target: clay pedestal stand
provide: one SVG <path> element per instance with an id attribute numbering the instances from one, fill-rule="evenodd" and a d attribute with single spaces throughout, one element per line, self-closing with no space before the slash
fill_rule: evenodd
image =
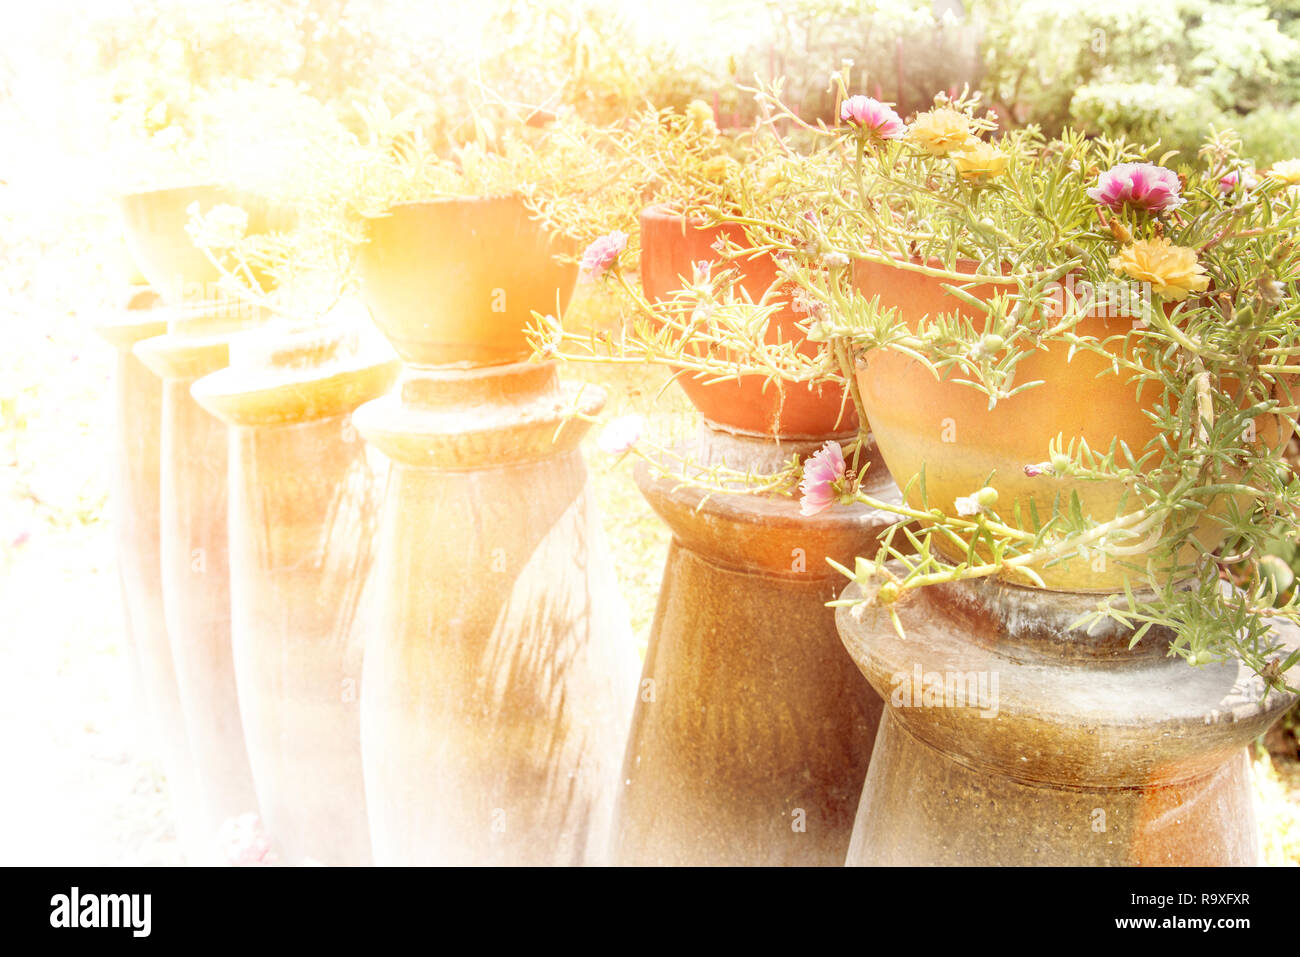
<path id="1" fill-rule="evenodd" d="M 828 556 L 852 568 L 855 554 L 870 555 L 891 517 L 862 507 L 832 509 L 813 517 L 801 516 L 797 499 L 760 495 L 710 495 L 654 473 L 643 462 L 636 474 L 641 491 L 674 531 L 626 755 L 617 828 L 618 863 L 641 865 L 842 865 L 882 704 L 843 652 L 827 602 L 835 598 L 845 579 L 825 562 Z M 701 427 L 698 439 L 684 453 L 694 462 L 762 473 L 773 471 L 792 454 L 810 455 L 819 444 L 734 436 Z M 880 467 L 876 495 L 889 494 L 893 487 Z"/>
<path id="2" fill-rule="evenodd" d="M 158 379 L 134 356 L 134 343 L 166 332 L 166 310 L 158 306 L 158 296 L 143 288 L 133 294 L 125 311 L 96 327 L 99 334 L 118 351 L 114 393 L 116 429 L 112 490 L 113 516 L 127 637 L 140 705 L 138 713 L 161 758 L 181 846 L 190 854 L 198 850 L 193 811 L 196 797 L 194 775 L 163 611 L 159 534 L 159 448 L 163 390 Z"/>
<path id="3" fill-rule="evenodd" d="M 574 405 L 591 415 L 604 400 L 598 389 L 561 385 L 552 364 L 521 363 L 462 369 L 406 368 L 397 391 L 359 408 L 354 419 L 359 431 L 393 460 L 377 548 L 378 625 L 366 638 L 361 708 L 363 763 L 375 859 L 378 864 L 572 864 L 605 862 L 610 818 L 636 676 L 635 648 L 577 444 L 587 425 L 565 415 Z"/>
<path id="4" fill-rule="evenodd" d="M 366 447 L 351 425 L 351 414 L 358 405 L 382 394 L 397 376 L 398 362 L 385 343 L 363 351 L 356 328 L 323 320 L 313 325 L 271 326 L 238 336 L 230 348 L 230 366 L 196 382 L 191 392 L 203 407 L 230 425 L 230 559 L 233 653 L 240 712 L 264 826 L 284 864 L 367 865 L 370 855 L 361 770 L 359 708 L 362 649 L 358 614 L 370 569 L 384 475 L 367 460 Z"/>
<path id="5" fill-rule="evenodd" d="M 134 353 L 163 381 L 160 459 L 160 527 L 163 604 L 187 733 L 201 795 L 201 819 L 207 846 L 202 861 L 220 861 L 216 840 L 221 823 L 228 818 L 257 810 L 236 698 L 230 640 L 230 613 L 227 547 L 227 426 L 202 409 L 190 395 L 190 385 L 198 378 L 226 365 L 230 338 L 250 322 L 231 315 L 232 307 L 220 304 L 173 310 L 165 335 L 137 342 Z"/>
<path id="6" fill-rule="evenodd" d="M 855 616 L 841 607 L 837 620 L 846 647 L 886 703 L 847 862 L 856 865 L 1244 865 L 1259 862 L 1246 746 L 1295 700 L 1275 692 L 1264 698 L 1262 682 L 1243 666 L 1222 663 L 1196 669 L 1166 654 L 1168 636 L 1150 632 L 1130 651 L 1128 634 L 1115 627 L 1090 636 L 1068 628 L 1104 596 L 1040 591 L 984 582 L 930 587 L 898 608 L 907 638 L 900 639 L 883 613 Z M 1283 639 L 1294 648 L 1300 637 L 1289 626 Z"/>

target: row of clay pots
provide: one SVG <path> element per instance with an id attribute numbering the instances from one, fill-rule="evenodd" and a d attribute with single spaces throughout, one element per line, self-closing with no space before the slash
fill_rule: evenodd
<path id="1" fill-rule="evenodd" d="M 824 560 L 871 554 L 890 517 L 853 509 L 804 519 L 788 500 L 748 496 L 703 496 L 639 470 L 637 482 L 674 534 L 623 766 L 612 859 L 625 863 L 840 863 L 863 863 L 1250 863 L 1257 858 L 1244 746 L 1290 705 L 1290 696 L 1268 695 L 1243 664 L 1194 671 L 1162 653 L 1169 636 L 1153 634 L 1135 645 L 1124 629 L 1081 634 L 1071 626 L 1090 599 L 1074 591 L 1115 591 L 1124 582 L 1120 571 L 1091 566 L 1040 570 L 1056 590 L 1034 593 L 998 583 L 935 589 L 900 611 L 918 642 L 900 638 L 889 621 L 839 612 L 838 628 L 853 660 L 888 705 L 886 712 L 846 665 L 824 604 L 838 587 Z M 1062 486 L 1027 486 L 1023 465 L 1039 460 L 1057 434 L 1104 450 L 1115 436 L 1138 449 L 1150 438 L 1150 421 L 1132 383 L 1096 388 L 1105 359 L 1049 346 L 1022 363 L 1021 375 L 1047 384 L 990 409 L 973 389 L 935 378 L 918 363 L 886 352 L 865 355 L 858 381 L 884 464 L 905 485 L 925 467 L 929 492 L 942 508 L 981 485 L 995 467 L 1009 499 L 1036 497 L 1042 511 Z M 683 452 L 697 462 L 760 472 L 793 451 L 806 455 L 845 424 L 841 389 L 764 389 L 758 376 L 714 384 L 679 378 L 707 426 Z M 700 229 L 660 210 L 643 214 L 643 284 L 650 299 L 668 299 L 728 228 Z M 854 286 L 899 311 L 913 329 L 938 313 L 974 312 L 936 279 L 890 265 L 863 262 L 855 267 Z M 769 256 L 732 261 L 750 298 L 777 297 L 768 339 L 801 342 L 800 320 Z M 971 676 L 993 695 L 931 706 L 934 676 Z M 1114 488 L 1081 491 L 1086 510 L 1106 518 L 1115 511 Z M 1082 330 L 1104 340 L 1129 320 L 1095 315 Z M 889 479 L 873 458 L 866 486 L 888 496 Z M 848 811 L 870 766 L 852 831 Z M 1265 422 L 1260 441 L 1276 445 L 1278 423 Z"/>
<path id="2" fill-rule="evenodd" d="M 426 204 L 378 222 L 362 263 L 374 315 L 407 364 L 396 391 L 357 410 L 355 428 L 393 463 L 386 490 L 351 431 L 352 411 L 387 386 L 395 364 L 362 360 L 329 323 L 314 329 L 248 329 L 248 318 L 222 319 L 221 308 L 173 313 L 167 334 L 136 349 L 164 378 L 164 448 L 163 474 L 174 504 L 163 516 L 164 586 L 182 659 L 206 655 L 206 688 L 195 668 L 176 669 L 210 813 L 205 826 L 259 806 L 284 860 L 360 863 L 372 844 L 378 862 L 538 863 L 715 861 L 834 864 L 842 859 L 880 705 L 838 648 L 827 602 L 835 582 L 824 557 L 846 560 L 869 545 L 882 519 L 867 512 L 837 516 L 812 535 L 788 503 L 767 502 L 725 517 L 742 540 L 758 543 L 777 519 L 794 543 L 725 571 L 730 534 L 711 540 L 681 528 L 660 616 L 639 695 L 633 647 L 577 446 L 583 430 L 561 418 L 578 394 L 593 414 L 602 397 L 562 386 L 551 365 L 529 365 L 520 329 L 533 309 L 567 298 L 574 275 L 522 284 L 550 267 L 547 243 L 519 244 L 505 269 L 499 250 L 528 225 L 518 204 L 488 200 L 477 204 Z M 768 465 L 779 445 L 706 430 L 707 457 Z M 411 236 L 463 261 L 436 279 L 409 268 Z M 715 646 L 730 608 L 750 602 L 758 648 L 731 640 Z M 648 496 L 676 527 L 699 511 L 643 478 Z M 694 596 L 713 592 L 717 623 L 692 627 Z M 433 318 L 419 304 L 453 285 L 463 297 Z M 664 785 L 702 774 L 708 784 L 662 799 Z M 734 666 L 688 677 L 697 654 Z M 713 734 L 697 735 L 700 697 L 709 701 Z M 176 490 L 189 483 L 207 506 L 189 509 Z M 628 739 L 628 712 L 636 695 L 638 732 Z M 743 750 L 725 731 L 749 726 Z M 779 716 L 766 713 L 768 695 L 785 702 Z M 804 631 L 809 619 L 822 622 L 814 643 Z M 355 686 L 362 646 L 365 680 Z M 355 840 L 367 816 L 369 840 Z"/>
<path id="3" fill-rule="evenodd" d="M 573 283 L 517 202 L 490 200 L 415 204 L 376 221 L 361 266 L 375 322 L 405 362 L 396 388 L 382 396 L 397 369 L 345 327 L 253 331 L 217 311 L 175 314 L 164 337 L 137 344 L 136 353 L 163 376 L 160 517 L 162 596 L 188 747 L 208 812 L 206 826 L 259 805 L 286 860 L 389 863 L 833 863 L 882 861 L 1009 860 L 998 829 L 937 839 L 927 828 L 954 828 L 962 802 L 1014 804 L 1047 860 L 1185 861 L 1191 830 L 1169 827 L 1190 794 L 1212 796 L 1220 809 L 1197 819 L 1235 862 L 1249 827 L 1228 823 L 1246 782 L 1238 767 L 1246 731 L 1272 718 L 1281 705 L 1188 668 L 1158 714 L 1118 692 L 1056 720 L 1042 687 L 1067 695 L 1118 663 L 1131 671 L 1117 688 L 1137 697 L 1143 682 L 1177 677 L 1119 652 L 1122 641 L 1078 642 L 1053 614 L 1070 601 L 1049 596 L 1029 639 L 1003 599 L 931 596 L 908 612 L 938 637 L 932 645 L 890 645 L 890 624 L 839 616 L 847 658 L 826 605 L 839 586 L 826 561 L 872 554 L 888 516 L 850 509 L 806 519 L 787 498 L 697 495 L 639 472 L 638 483 L 675 533 L 641 684 L 578 446 L 584 427 L 564 417 L 575 402 L 594 415 L 604 397 L 562 385 L 551 364 L 527 364 L 522 329 L 531 313 L 561 307 Z M 776 397 L 744 380 L 688 389 L 707 425 L 685 451 L 698 462 L 761 471 L 839 430 L 844 398 L 798 387 Z M 905 480 L 913 448 L 927 464 L 937 461 L 922 443 L 950 383 L 920 383 L 916 366 L 869 354 L 860 383 L 873 425 L 880 415 L 884 464 Z M 986 724 L 1002 751 L 962 722 L 988 708 L 910 710 L 895 697 L 906 664 L 967 666 L 972 648 L 1001 676 L 1006 707 Z M 644 218 L 646 293 L 664 299 L 717 237 L 652 212 Z M 1106 805 L 1119 818 L 1100 852 L 1053 830 L 1052 818 L 1079 789 L 1108 796 L 1115 787 L 1144 797 Z M 872 294 L 893 295 L 911 322 L 951 308 L 939 284 L 887 266 L 855 277 Z M 1114 746 L 1147 756 L 1108 778 L 1080 756 L 1092 731 L 1136 726 Z M 1220 735 L 1193 735 L 1193 716 L 1234 694 Z M 742 266 L 756 300 L 773 284 L 760 256 Z M 938 795 L 908 801 L 908 784 L 929 761 Z M 967 400 L 958 426 L 973 443 L 989 435 Z M 386 485 L 351 429 L 392 462 Z M 890 705 L 871 761 L 881 701 L 853 670 L 853 660 Z M 653 237 L 674 232 L 690 242 L 670 256 Z M 870 485 L 888 495 L 889 479 L 873 459 Z M 797 313 L 783 312 L 783 339 L 798 337 Z M 897 398 L 915 388 L 921 421 Z M 418 241 L 437 258 L 411 253 Z"/>

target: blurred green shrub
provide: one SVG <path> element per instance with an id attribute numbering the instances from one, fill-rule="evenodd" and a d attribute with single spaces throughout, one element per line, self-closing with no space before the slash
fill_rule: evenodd
<path id="1" fill-rule="evenodd" d="M 854 88 L 895 104 L 903 115 L 930 107 L 936 92 L 979 83 L 980 62 L 975 25 L 965 16 L 959 0 L 765 0 L 759 14 L 748 4 L 743 18 L 746 29 L 726 30 L 726 34 L 743 37 L 739 50 L 729 53 L 728 72 L 732 79 L 751 84 L 756 75 L 766 81 L 785 78 L 784 97 L 806 119 L 832 119 L 835 101 L 829 78 L 845 59 L 853 61 Z M 753 116 L 752 102 L 732 90 L 720 96 L 721 112 L 738 123 L 748 122 Z"/>
<path id="2" fill-rule="evenodd" d="M 1263 0 L 1151 0 L 1138 4 L 1125 0 L 971 0 L 972 15 L 981 26 L 986 89 L 1008 118 L 1017 124 L 1036 123 L 1052 134 L 1068 121 L 1082 122 L 1093 131 L 1188 144 L 1204 133 L 1210 121 L 1230 126 L 1236 117 L 1263 106 L 1292 99 L 1300 85 L 1300 35 L 1291 8 L 1300 8 L 1293 0 L 1277 11 Z"/>
<path id="3" fill-rule="evenodd" d="M 1231 118 L 1231 126 L 1242 138 L 1245 153 L 1250 156 L 1262 167 L 1284 159 L 1300 157 L 1300 105 L 1282 107 L 1264 106 L 1244 116 Z"/>
<path id="4" fill-rule="evenodd" d="M 1168 83 L 1144 83 L 1097 83 L 1085 85 L 1076 91 L 1070 103 L 1070 119 L 1073 124 L 1090 133 L 1121 134 L 1130 140 L 1151 144 L 1159 140 L 1163 148 L 1179 150 L 1184 158 L 1193 157 L 1209 135 L 1212 125 L 1224 126 L 1223 115 L 1205 92 Z"/>

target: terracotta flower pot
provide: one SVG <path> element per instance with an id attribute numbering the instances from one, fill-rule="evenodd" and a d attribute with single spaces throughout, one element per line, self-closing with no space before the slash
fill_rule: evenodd
<path id="1" fill-rule="evenodd" d="M 376 546 L 376 617 L 365 643 L 361 725 L 366 800 L 376 864 L 521 865 L 604 863 L 637 669 L 635 648 L 578 444 L 587 423 L 562 417 L 573 401 L 593 416 L 604 402 L 600 390 L 561 385 L 553 363 L 521 363 L 465 370 L 407 368 L 396 390 L 359 408 L 354 418 L 359 432 L 393 460 Z"/>
<path id="2" fill-rule="evenodd" d="M 204 213 L 220 203 L 238 206 L 248 213 L 248 235 L 255 235 L 287 227 L 291 220 L 288 211 L 270 208 L 262 199 L 221 186 L 205 184 L 138 192 L 122 196 L 119 202 L 127 246 L 132 259 L 148 282 L 169 303 L 196 302 L 218 298 L 214 290 L 220 274 L 202 251 L 195 247 L 186 229 L 190 220 L 189 207 L 196 202 Z M 258 274 L 258 280 L 265 283 L 268 277 Z"/>
<path id="3" fill-rule="evenodd" d="M 1052 514 L 1055 497 L 1078 493 L 1084 515 L 1105 522 L 1136 506 L 1131 502 L 1121 510 L 1124 487 L 1112 481 L 1080 482 L 1045 474 L 1029 477 L 1023 467 L 1047 460 L 1050 442 L 1060 434 L 1064 443 L 1083 438 L 1093 450 L 1103 454 L 1117 437 L 1137 455 L 1157 434 L 1148 414 L 1160 398 L 1150 385 L 1139 395 L 1136 382 L 1110 373 L 1111 364 L 1095 353 L 1079 349 L 1072 358 L 1067 343 L 1052 342 L 1019 361 L 1015 381 L 1041 383 L 990 408 L 986 394 L 950 379 L 937 380 L 920 362 L 891 350 L 871 350 L 857 364 L 859 389 L 876 443 L 889 469 L 913 506 L 921 504 L 919 484 L 911 481 L 924 470 L 927 504 L 955 515 L 955 498 L 969 495 L 989 482 L 999 491 L 998 513 L 1011 517 L 1017 500 L 1025 517 L 1032 502 L 1044 520 Z M 928 317 L 959 312 L 980 326 L 984 314 L 943 290 L 941 280 L 901 268 L 858 260 L 854 266 L 854 287 L 865 297 L 879 297 L 882 308 L 896 308 L 910 329 L 917 330 Z M 1075 557 L 1051 566 L 1034 568 L 1049 588 L 1110 592 L 1122 589 L 1131 570 L 1097 555 Z M 1096 315 L 1082 319 L 1077 332 L 1100 340 L 1131 330 L 1134 319 Z M 1276 421 L 1260 422 L 1259 440 L 1274 448 L 1279 438 Z M 1198 529 L 1204 546 L 1220 533 L 1210 517 Z M 956 561 L 964 557 L 953 544 L 940 540 L 935 543 Z M 992 294 L 990 286 L 972 290 L 977 297 Z"/>
<path id="4" fill-rule="evenodd" d="M 118 352 L 114 394 L 116 428 L 111 501 L 127 639 L 131 651 L 141 725 L 157 749 L 164 772 L 179 839 L 188 856 L 200 860 L 204 850 L 198 821 L 195 770 L 185 728 L 181 702 L 165 620 L 161 588 L 160 532 L 160 429 L 162 413 L 162 385 L 131 351 L 134 343 L 165 333 L 167 310 L 159 306 L 157 293 L 143 288 L 134 292 L 125 311 L 98 325 L 96 331 Z"/>
<path id="5" fill-rule="evenodd" d="M 726 495 L 691 487 L 642 463 L 635 472 L 639 488 L 673 533 L 626 752 L 615 832 L 617 864 L 647 866 L 841 866 L 847 851 L 862 778 L 868 766 L 882 705 L 844 653 L 836 631 L 832 601 L 844 580 L 826 558 L 852 564 L 855 555 L 871 555 L 893 516 L 857 505 L 805 517 L 794 499 L 772 495 Z M 810 455 L 817 445 L 733 435 L 700 426 L 698 438 L 677 450 L 695 462 L 761 474 L 779 469 L 790 454 Z M 866 485 L 878 496 L 898 495 L 877 462 Z"/>
<path id="6" fill-rule="evenodd" d="M 1169 635 L 1151 631 L 1133 645 L 1131 630 L 1114 624 L 1086 633 L 1071 626 L 1098 603 L 1095 596 L 1028 589 L 988 580 L 929 587 L 898 608 L 905 639 L 885 616 L 854 616 L 848 607 L 838 608 L 837 624 L 847 651 L 886 703 L 846 863 L 877 866 L 1246 866 L 1258 863 L 1259 851 L 1247 746 L 1295 703 L 1295 695 L 1269 692 L 1249 667 L 1235 660 L 1194 668 L 1167 653 Z M 1300 645 L 1300 631 L 1285 621 L 1274 625 L 1283 656 Z"/>
<path id="7" fill-rule="evenodd" d="M 231 336 L 255 322 L 241 316 L 240 307 L 222 304 L 201 310 L 172 310 L 167 334 L 138 342 L 134 352 L 163 382 L 160 457 L 160 523 L 162 596 L 186 730 L 200 788 L 208 862 L 223 860 L 217 841 L 221 826 L 227 819 L 257 810 L 237 702 L 231 649 L 227 514 L 227 427 L 195 403 L 189 391 L 194 380 L 226 365 Z"/>
<path id="8" fill-rule="evenodd" d="M 402 204 L 367 222 L 368 239 L 358 255 L 364 296 L 378 326 L 407 363 L 424 366 L 485 366 L 525 360 L 531 353 L 524 332 L 533 312 L 553 313 L 567 305 L 576 279 L 577 265 L 564 265 L 553 259 L 565 246 L 531 218 L 522 201 L 516 197 L 447 198 Z"/>
<path id="9" fill-rule="evenodd" d="M 686 373 L 676 380 L 710 426 L 734 433 L 792 438 L 814 438 L 853 432 L 857 427 L 856 410 L 844 390 L 829 382 L 813 386 L 795 383 L 767 382 L 761 374 L 713 384 Z M 713 245 L 723 236 L 741 247 L 746 244 L 743 228 L 731 224 L 707 228 L 686 222 L 685 218 L 661 207 L 649 207 L 640 214 L 642 254 L 641 273 L 643 291 L 650 301 L 667 301 L 694 273 L 696 262 L 721 260 Z M 795 310 L 788 299 L 781 299 L 782 308 L 772 316 L 764 341 L 798 342 L 801 353 L 814 356 L 819 345 L 806 341 L 797 324 L 808 316 Z M 732 260 L 743 272 L 740 284 L 754 302 L 758 302 L 777 281 L 776 263 L 766 253 L 747 260 Z"/>
<path id="10" fill-rule="evenodd" d="M 362 641 L 359 620 L 370 569 L 385 468 L 376 468 L 350 421 L 358 404 L 382 394 L 396 377 L 399 361 L 376 335 L 378 349 L 361 347 L 357 325 L 324 319 L 314 324 L 277 324 L 233 339 L 230 366 L 196 381 L 191 392 L 203 407 L 230 425 L 230 489 L 229 510 L 232 642 L 239 707 L 259 803 L 269 836 L 285 863 L 367 864 L 371 855 L 361 771 L 359 717 Z"/>

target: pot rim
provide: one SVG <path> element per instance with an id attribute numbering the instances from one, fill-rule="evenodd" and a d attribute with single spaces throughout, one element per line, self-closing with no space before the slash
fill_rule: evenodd
<path id="1" fill-rule="evenodd" d="M 431 207 L 443 207 L 451 205 L 461 205 L 492 204 L 506 202 L 516 202 L 527 210 L 519 193 L 502 193 L 500 194 L 479 194 L 457 195 L 453 194 L 425 199 L 405 201 L 388 205 L 382 212 L 374 213 L 362 212 L 362 217 L 367 220 L 375 220 L 389 217 L 398 210 Z"/>
<path id="2" fill-rule="evenodd" d="M 225 191 L 235 195 L 240 194 L 238 188 L 222 183 L 214 181 L 200 181 L 187 184 L 139 190 L 131 190 L 117 194 L 118 201 L 124 203 L 130 200 L 161 196 L 165 194 L 187 192 L 207 189 Z"/>
<path id="3" fill-rule="evenodd" d="M 983 275 L 967 267 L 978 267 L 978 262 L 961 256 L 956 262 L 956 271 L 969 275 L 972 280 L 982 280 L 991 284 L 1006 285 L 1015 284 L 1004 275 L 998 276 Z M 938 256 L 932 256 L 923 260 L 921 256 L 916 254 L 904 256 L 892 251 L 873 248 L 871 251 L 887 256 L 899 263 L 906 261 L 929 268 L 948 269 L 945 262 Z M 885 264 L 854 257 L 854 264 L 887 266 Z"/>
<path id="4" fill-rule="evenodd" d="M 638 214 L 638 219 L 648 219 L 678 221 L 688 219 L 696 223 L 703 224 L 704 220 L 700 217 L 687 217 L 684 213 L 676 212 L 666 203 L 656 202 L 643 207 Z"/>

